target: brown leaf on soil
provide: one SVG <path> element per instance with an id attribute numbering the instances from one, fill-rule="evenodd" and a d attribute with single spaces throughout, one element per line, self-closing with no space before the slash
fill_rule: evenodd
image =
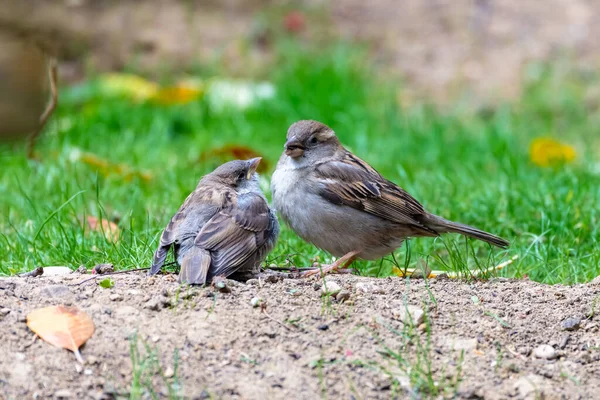
<path id="1" fill-rule="evenodd" d="M 263 155 L 253 149 L 246 146 L 238 145 L 226 145 L 220 148 L 210 150 L 202 153 L 199 157 L 198 161 L 202 163 L 211 160 L 217 160 L 220 162 L 225 162 L 234 159 L 245 160 L 257 157 L 262 157 L 262 160 L 258 167 L 257 172 L 262 173 L 269 170 L 270 165 Z"/>
<path id="2" fill-rule="evenodd" d="M 117 225 L 113 222 L 105 219 L 99 219 L 93 216 L 88 216 L 86 219 L 86 232 L 93 231 L 99 232 L 103 234 L 107 240 L 116 243 L 120 236 L 120 230 Z"/>
<path id="3" fill-rule="evenodd" d="M 94 324 L 90 316 L 74 307 L 67 307 L 59 305 L 47 307 L 35 310 L 27 315 L 27 326 L 35 333 L 47 342 L 57 347 L 65 348 L 74 352 L 77 359 L 80 363 L 84 363 L 78 348 L 89 339 L 93 334 L 95 330 Z"/>

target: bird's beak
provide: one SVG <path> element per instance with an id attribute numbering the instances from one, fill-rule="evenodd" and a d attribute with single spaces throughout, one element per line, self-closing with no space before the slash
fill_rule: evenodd
<path id="1" fill-rule="evenodd" d="M 288 140 L 287 141 L 284 146 L 285 150 L 285 154 L 290 157 L 295 158 L 302 156 L 304 154 L 305 148 L 296 138 L 295 135 Z"/>
<path id="2" fill-rule="evenodd" d="M 253 175 L 256 171 L 260 162 L 262 159 L 261 157 L 257 157 L 247 161 L 248 163 L 248 169 L 246 179 L 249 180 L 251 179 Z"/>

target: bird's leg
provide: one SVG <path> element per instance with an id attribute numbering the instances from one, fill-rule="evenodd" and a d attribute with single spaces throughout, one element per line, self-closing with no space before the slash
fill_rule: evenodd
<path id="1" fill-rule="evenodd" d="M 316 268 L 312 270 L 306 271 L 300 275 L 304 277 L 309 277 L 320 273 L 322 277 L 323 276 L 329 273 L 333 272 L 337 270 L 341 267 L 347 267 L 357 258 L 360 251 L 353 251 L 346 254 L 331 264 L 322 265 L 320 268 Z"/>

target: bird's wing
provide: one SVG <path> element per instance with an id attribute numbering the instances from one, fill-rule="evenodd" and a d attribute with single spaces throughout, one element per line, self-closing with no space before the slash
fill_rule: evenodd
<path id="1" fill-rule="evenodd" d="M 421 204 L 403 189 L 382 177 L 379 173 L 365 162 L 347 151 L 342 160 L 336 160 L 318 164 L 315 169 L 315 176 L 319 182 L 318 194 L 330 202 L 335 204 L 348 206 L 400 224 L 407 224 L 427 232 L 428 235 L 438 235 L 435 231 L 424 225 L 421 221 L 426 212 Z"/>
<path id="2" fill-rule="evenodd" d="M 267 234 L 271 226 L 270 213 L 267 203 L 261 196 L 251 193 L 238 196 L 237 204 L 222 210 L 206 223 L 195 239 L 195 246 L 211 251 L 212 267 L 210 275 L 215 276 L 220 275 L 227 276 L 233 273 L 246 261 L 255 254 L 268 238 Z"/>
<path id="3" fill-rule="evenodd" d="M 198 189 L 190 194 L 179 209 L 171 219 L 163 231 L 160 240 L 158 248 L 154 254 L 153 262 L 148 275 L 153 275 L 159 272 L 172 245 L 176 242 L 180 242 L 188 238 L 183 236 L 191 236 L 192 240 L 207 218 L 198 218 L 198 227 L 192 231 L 182 233 L 179 228 L 186 220 L 190 214 L 204 212 L 209 217 L 215 214 L 221 208 L 219 204 L 220 200 L 215 191 Z"/>

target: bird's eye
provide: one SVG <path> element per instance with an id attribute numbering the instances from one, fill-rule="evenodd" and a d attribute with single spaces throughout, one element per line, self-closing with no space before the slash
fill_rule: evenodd
<path id="1" fill-rule="evenodd" d="M 308 141 L 312 144 L 317 144 L 318 140 L 316 137 L 313 137 Z"/>
<path id="2" fill-rule="evenodd" d="M 240 172 L 238 176 L 237 180 L 240 181 L 244 179 L 245 179 L 246 175 L 244 172 Z"/>

